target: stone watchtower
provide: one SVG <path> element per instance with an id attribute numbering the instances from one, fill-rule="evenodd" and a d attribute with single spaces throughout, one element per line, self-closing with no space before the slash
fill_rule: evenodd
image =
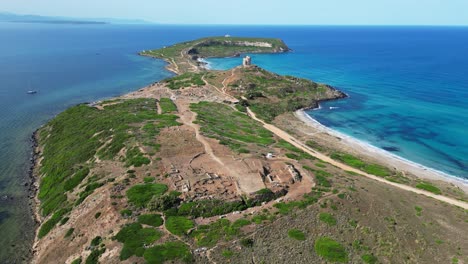
<path id="1" fill-rule="evenodd" d="M 243 66 L 246 67 L 251 65 L 251 57 L 249 56 L 245 56 L 247 57 L 243 58 Z"/>

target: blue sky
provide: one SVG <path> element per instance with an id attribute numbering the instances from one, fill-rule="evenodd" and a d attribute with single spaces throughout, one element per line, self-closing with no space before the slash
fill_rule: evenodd
<path id="1" fill-rule="evenodd" d="M 468 0 L 235 0 L 231 1 L 219 0 L 67 0 L 0 0 L 0 11 L 6 11 L 25 14 L 33 14 L 78 17 L 104 17 L 142 19 L 154 22 L 176 24 L 280 24 L 345 25 L 468 25 Z"/>

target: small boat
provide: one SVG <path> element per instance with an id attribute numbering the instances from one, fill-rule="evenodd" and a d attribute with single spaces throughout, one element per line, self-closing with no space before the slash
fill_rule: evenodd
<path id="1" fill-rule="evenodd" d="M 332 109 L 330 110 L 334 109 L 338 109 L 340 107 L 329 107 L 329 109 Z"/>
<path id="2" fill-rule="evenodd" d="M 26 94 L 35 94 L 38 92 L 34 90 L 30 90 L 26 92 L 28 93 Z"/>

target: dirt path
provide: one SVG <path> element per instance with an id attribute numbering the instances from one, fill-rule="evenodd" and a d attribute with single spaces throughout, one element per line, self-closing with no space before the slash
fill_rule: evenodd
<path id="1" fill-rule="evenodd" d="M 226 82 L 229 80 L 230 81 L 234 76 L 235 75 L 234 72 L 236 68 L 234 68 L 231 70 L 231 74 L 230 76 L 225 78 L 222 82 L 223 88 L 222 87 L 222 92 L 226 94 L 227 86 Z"/>
<path id="2" fill-rule="evenodd" d="M 156 104 L 157 110 L 157 112 L 160 116 L 162 113 L 162 109 L 160 105 L 159 100 Z"/>
<path id="3" fill-rule="evenodd" d="M 424 195 L 435 199 L 441 201 L 466 209 L 468 209 L 468 203 L 426 191 L 402 184 L 392 182 L 376 176 L 367 173 L 332 159 L 324 154 L 323 154 L 311 149 L 284 131 L 280 129 L 257 118 L 255 114 L 248 108 L 247 109 L 248 115 L 255 120 L 263 124 L 263 127 L 267 129 L 279 137 L 283 139 L 298 148 L 315 157 L 331 164 L 346 171 L 350 171 L 362 175 L 366 177 L 389 185 L 408 191 L 415 193 Z"/>
<path id="4" fill-rule="evenodd" d="M 225 95 L 227 94 L 222 91 L 220 90 L 219 89 L 217 86 L 211 84 L 205 79 L 205 75 L 204 74 L 201 78 L 202 80 L 205 84 L 205 85 L 213 88 L 221 94 L 224 95 Z"/>

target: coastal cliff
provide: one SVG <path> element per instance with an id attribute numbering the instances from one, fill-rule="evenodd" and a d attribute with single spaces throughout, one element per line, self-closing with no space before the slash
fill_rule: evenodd
<path id="1" fill-rule="evenodd" d="M 329 153 L 336 161 L 320 153 L 327 148 L 310 141 L 299 141 L 294 136 L 299 134 L 295 127 L 282 130 L 274 125 L 298 109 L 317 107 L 320 101 L 344 98 L 345 94 L 330 86 L 299 78 L 274 74 L 254 65 L 240 66 L 227 71 L 207 71 L 199 61 L 200 57 L 232 56 L 247 52 L 284 52 L 290 49 L 281 41 L 274 39 L 221 38 L 217 37 L 187 42 L 140 54 L 164 59 L 170 63 L 168 67 L 179 75 L 120 97 L 96 103 L 76 105 L 59 115 L 38 130 L 38 157 L 35 172 L 39 179 L 38 214 L 41 221 L 35 245 L 34 263 L 148 263 L 179 262 L 216 263 L 272 262 L 319 263 L 324 261 L 341 262 L 398 262 L 408 259 L 415 262 L 442 261 L 465 254 L 461 233 L 466 233 L 465 210 L 436 202 L 430 198 L 387 185 L 364 176 L 368 173 L 374 173 L 386 181 L 411 181 L 395 170 L 357 160 L 351 160 L 360 166 L 344 169 L 351 158 L 342 153 Z M 421 227 L 421 223 L 429 220 L 436 224 Z M 435 243 L 437 239 L 448 243 Z"/>

